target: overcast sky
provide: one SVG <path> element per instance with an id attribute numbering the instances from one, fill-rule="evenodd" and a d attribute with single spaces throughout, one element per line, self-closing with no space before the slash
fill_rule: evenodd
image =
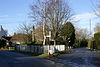
<path id="1" fill-rule="evenodd" d="M 31 20 L 28 16 L 29 16 L 28 13 L 30 13 L 30 8 L 29 6 L 36 0 L 0 0 L 0 25 L 2 25 L 4 29 L 8 30 L 8 32 L 11 36 L 15 31 L 16 33 L 16 30 L 19 25 L 20 24 L 24 22 L 33 23 Z M 95 2 L 97 0 L 69 0 L 70 2 L 69 1 L 70 6 L 72 9 L 75 15 L 74 16 L 75 18 L 74 19 L 79 22 L 76 23 L 76 24 L 78 27 L 85 28 L 89 29 L 89 21 L 91 18 L 92 23 L 92 27 L 94 27 L 95 23 L 99 22 L 99 20 L 94 14 L 92 6 L 93 8 L 93 3 L 92 5 L 91 1 Z"/>

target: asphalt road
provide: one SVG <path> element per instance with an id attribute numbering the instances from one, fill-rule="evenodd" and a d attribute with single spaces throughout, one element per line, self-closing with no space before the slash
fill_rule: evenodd
<path id="1" fill-rule="evenodd" d="M 10 52 L 6 50 L 0 50 L 0 67 L 55 67 L 54 63 L 50 61 L 40 58 L 38 58 L 31 56 L 26 55 L 18 53 Z"/>
<path id="2" fill-rule="evenodd" d="M 75 49 L 70 52 L 72 53 L 62 55 L 57 57 L 51 58 L 47 59 L 49 58 L 41 58 L 33 56 L 26 55 L 19 53 L 11 52 L 4 50 L 0 50 L 0 67 L 100 67 L 100 51 L 92 51 L 82 48 L 77 48 L 79 49 Z"/>
<path id="3" fill-rule="evenodd" d="M 61 60 L 62 61 L 60 62 L 65 64 L 64 66 L 66 67 L 66 64 L 69 65 L 67 67 L 100 67 L 100 51 L 91 51 L 84 48 L 77 48 L 79 49 L 75 49 L 71 51 L 71 53 L 59 56 L 59 57 L 53 59 Z"/>

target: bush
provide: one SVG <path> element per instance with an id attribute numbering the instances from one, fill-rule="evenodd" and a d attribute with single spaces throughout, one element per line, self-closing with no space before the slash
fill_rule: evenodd
<path id="1" fill-rule="evenodd" d="M 20 43 L 23 45 L 42 45 L 42 41 L 34 41 L 32 42 L 27 43 L 25 42 Z"/>
<path id="2" fill-rule="evenodd" d="M 73 47 L 76 48 L 83 47 L 87 47 L 88 41 L 86 39 L 78 40 L 76 39 L 74 44 Z"/>
<path id="3" fill-rule="evenodd" d="M 6 45 L 6 40 L 0 39 L 0 48 L 4 48 Z"/>
<path id="4" fill-rule="evenodd" d="M 57 37 L 56 40 L 56 44 L 59 45 L 65 44 L 65 42 L 62 37 Z"/>
<path id="5" fill-rule="evenodd" d="M 42 41 L 33 41 L 33 42 L 26 44 L 29 45 L 42 45 Z"/>
<path id="6" fill-rule="evenodd" d="M 22 42 L 19 44 L 23 45 L 27 45 L 27 43 L 26 42 Z"/>
<path id="7" fill-rule="evenodd" d="M 87 47 L 88 41 L 86 39 L 82 39 L 80 43 L 80 47 Z"/>
<path id="8" fill-rule="evenodd" d="M 100 49 L 100 31 L 99 33 L 96 33 L 95 32 L 94 37 L 96 44 L 96 48 L 99 49 Z"/>
<path id="9" fill-rule="evenodd" d="M 88 49 L 91 49 L 92 47 L 92 40 L 88 40 Z"/>

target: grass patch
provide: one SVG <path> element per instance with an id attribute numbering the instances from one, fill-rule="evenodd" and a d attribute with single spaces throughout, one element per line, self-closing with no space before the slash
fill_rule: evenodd
<path id="1" fill-rule="evenodd" d="M 1 50 L 13 50 L 15 49 L 10 49 L 4 48 L 6 49 L 0 49 Z"/>
<path id="2" fill-rule="evenodd" d="M 96 51 L 100 51 L 100 49 L 96 49 Z"/>
<path id="3" fill-rule="evenodd" d="M 38 56 L 42 57 L 56 57 L 62 54 L 66 54 L 70 52 L 68 50 L 66 51 L 59 51 L 52 54 L 47 55 L 49 54 L 42 54 Z"/>
<path id="4" fill-rule="evenodd" d="M 53 54 L 54 58 L 55 57 L 60 55 L 60 53 L 56 53 L 58 52 L 54 53 Z"/>
<path id="5" fill-rule="evenodd" d="M 73 49 L 67 49 L 67 50 L 55 52 L 57 54 L 66 54 L 71 53 L 69 52 Z"/>
<path id="6" fill-rule="evenodd" d="M 56 57 L 60 55 L 61 54 L 66 54 L 66 51 L 58 51 L 60 52 L 56 52 L 52 54 L 44 54 L 38 55 L 41 57 Z"/>
<path id="7" fill-rule="evenodd" d="M 38 56 L 42 57 L 49 57 L 49 55 L 47 54 L 42 54 Z"/>
<path id="8" fill-rule="evenodd" d="M 56 57 L 62 54 L 68 54 L 69 53 L 71 49 L 70 50 L 60 51 L 54 53 L 49 55 L 47 54 L 42 54 L 38 56 L 42 57 Z"/>
<path id="9" fill-rule="evenodd" d="M 46 57 L 44 58 L 49 57 L 55 57 L 59 55 L 58 53 L 53 53 L 55 54 L 42 54 L 38 56 L 41 57 Z"/>
<path id="10" fill-rule="evenodd" d="M 1 50 L 10 50 L 8 49 L 0 49 Z"/>
<path id="11" fill-rule="evenodd" d="M 56 57 L 62 54 L 66 54 L 70 52 L 70 50 L 60 51 L 56 52 L 52 54 L 46 54 L 34 52 L 28 52 L 15 50 L 10 51 L 12 52 L 23 53 L 23 54 L 35 56 L 44 57 Z"/>
<path id="12" fill-rule="evenodd" d="M 87 48 L 86 47 L 87 50 L 96 51 L 100 51 L 100 49 L 96 49 L 90 48 L 91 49 Z"/>
<path id="13" fill-rule="evenodd" d="M 62 54 L 66 54 L 68 52 L 64 51 L 60 51 L 55 53 Z"/>

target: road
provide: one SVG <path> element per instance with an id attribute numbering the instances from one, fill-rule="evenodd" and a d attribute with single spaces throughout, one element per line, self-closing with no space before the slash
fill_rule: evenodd
<path id="1" fill-rule="evenodd" d="M 66 67 L 67 64 L 67 67 L 100 67 L 100 51 L 91 51 L 84 48 L 77 48 L 79 49 L 75 49 L 71 51 L 71 53 L 59 56 L 59 57 L 53 59 L 57 59 L 58 62 L 60 59 L 61 63 L 66 64 L 62 66 Z"/>
<path id="2" fill-rule="evenodd" d="M 41 58 L 33 56 L 25 55 L 20 53 L 10 52 L 6 50 L 0 50 L 0 67 L 100 67 L 100 51 L 91 51 L 84 48 L 79 48 L 77 49 L 73 49 L 71 52 L 71 53 L 58 56 L 59 57 L 49 58 Z"/>
<path id="3" fill-rule="evenodd" d="M 0 67 L 55 67 L 53 63 L 53 62 L 40 58 L 34 57 L 35 56 L 30 56 L 18 53 L 10 52 L 6 50 L 0 50 Z"/>

